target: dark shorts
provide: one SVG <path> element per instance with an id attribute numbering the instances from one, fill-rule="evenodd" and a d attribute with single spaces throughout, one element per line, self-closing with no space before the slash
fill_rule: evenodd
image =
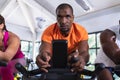
<path id="1" fill-rule="evenodd" d="M 114 68 L 110 67 L 105 67 L 113 74 L 115 74 L 120 77 L 120 71 L 115 71 Z"/>
<path id="2" fill-rule="evenodd" d="M 113 76 L 115 74 L 120 77 L 120 71 L 118 66 L 118 70 L 114 70 L 116 69 L 113 67 L 107 67 L 103 66 L 110 71 Z M 95 64 L 95 68 L 97 68 L 97 65 L 99 64 Z M 104 68 L 103 67 L 103 69 L 104 69 Z"/>

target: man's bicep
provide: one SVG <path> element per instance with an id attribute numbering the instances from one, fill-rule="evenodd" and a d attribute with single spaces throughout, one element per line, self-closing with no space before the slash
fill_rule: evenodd
<path id="1" fill-rule="evenodd" d="M 114 60 L 116 57 L 116 53 L 117 53 L 119 48 L 115 42 L 116 37 L 114 36 L 116 36 L 113 32 L 109 30 L 105 30 L 105 31 L 101 33 L 100 37 L 101 43 L 102 48 L 105 54 L 114 61 Z"/>
<path id="2" fill-rule="evenodd" d="M 89 61 L 89 53 L 88 52 L 89 48 L 88 44 L 88 40 L 82 40 L 84 41 L 80 41 L 78 47 L 78 49 L 79 55 L 83 57 L 86 63 Z"/>
<path id="3" fill-rule="evenodd" d="M 116 34 L 115 36 L 114 32 L 111 31 L 107 29 L 108 30 L 103 31 L 100 36 L 100 40 L 101 44 L 102 47 L 104 52 L 107 53 L 115 52 L 116 50 L 117 48 L 118 50 L 118 47 L 116 43 L 115 42 L 116 36 L 115 38 Z M 112 51 L 111 52 L 111 50 L 112 50 Z"/>
<path id="4" fill-rule="evenodd" d="M 115 42 L 115 35 L 116 37 L 115 33 L 110 30 L 107 29 L 103 31 L 100 35 L 100 40 L 101 44 L 102 44 L 113 41 Z"/>
<path id="5" fill-rule="evenodd" d="M 80 41 L 78 45 L 78 49 L 79 53 L 86 52 L 84 51 L 88 52 L 89 47 L 88 44 L 88 40 L 82 40 L 84 41 Z"/>

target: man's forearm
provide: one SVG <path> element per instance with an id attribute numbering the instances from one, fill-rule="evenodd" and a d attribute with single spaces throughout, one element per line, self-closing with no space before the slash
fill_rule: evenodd
<path id="1" fill-rule="evenodd" d="M 83 58 L 86 63 L 89 61 L 89 54 L 86 52 L 84 52 L 78 55 Z"/>

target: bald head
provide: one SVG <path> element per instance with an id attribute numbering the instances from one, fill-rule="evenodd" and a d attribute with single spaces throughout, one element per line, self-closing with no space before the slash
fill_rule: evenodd
<path id="1" fill-rule="evenodd" d="M 72 14 L 73 14 L 73 10 L 72 6 L 66 3 L 62 3 L 64 4 L 60 4 L 56 9 L 56 15 L 58 11 L 59 10 L 67 8 L 70 8 Z"/>

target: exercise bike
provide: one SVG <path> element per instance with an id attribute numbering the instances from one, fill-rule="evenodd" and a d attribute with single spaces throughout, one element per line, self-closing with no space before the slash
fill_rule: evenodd
<path id="1" fill-rule="evenodd" d="M 52 43 L 53 50 L 52 61 L 52 67 L 50 68 L 48 68 L 48 73 L 46 73 L 42 71 L 39 69 L 32 70 L 30 71 L 25 69 L 24 66 L 23 66 L 19 63 L 16 64 L 16 69 L 23 74 L 23 78 L 21 79 L 26 80 L 95 80 L 97 76 L 98 74 L 99 76 L 100 71 L 101 71 L 106 68 L 104 64 L 101 63 L 95 64 L 92 65 L 97 65 L 95 69 L 95 70 L 92 71 L 85 69 L 79 72 L 71 72 L 70 68 L 71 67 L 67 66 L 67 41 L 63 40 L 54 40 Z M 71 58 L 71 63 L 73 63 L 79 60 L 77 58 L 73 58 L 72 60 Z M 84 76 L 83 75 L 88 77 L 86 78 L 87 77 L 82 77 L 80 76 Z M 115 70 L 115 68 L 112 69 Z M 61 58 L 62 56 L 62 60 Z M 58 54 L 55 54 L 56 53 Z"/>
<path id="2" fill-rule="evenodd" d="M 25 69 L 26 68 L 19 63 L 16 64 L 16 69 L 23 74 L 23 80 L 95 80 L 100 71 L 101 71 L 105 68 L 104 64 L 101 63 L 97 64 L 96 69 L 92 71 L 85 69 L 79 72 L 70 72 L 72 71 L 68 68 L 64 69 L 60 68 L 50 68 L 48 69 L 48 73 L 46 73 L 42 71 L 39 69 L 29 71 Z M 83 77 L 80 76 L 84 76 L 82 75 L 87 76 L 87 78 Z"/>
<path id="3" fill-rule="evenodd" d="M 67 51 L 68 51 L 67 48 L 67 41 L 65 40 L 53 40 L 52 43 L 52 50 L 53 48 L 52 52 L 53 50 L 52 54 L 53 52 L 51 63 L 52 67 L 50 68 L 48 68 L 48 73 L 46 73 L 38 69 L 29 71 L 25 69 L 22 65 L 18 63 L 17 65 L 16 63 L 16 69 L 22 73 L 23 75 L 23 80 L 84 80 L 82 79 L 84 78 L 80 76 L 85 75 L 90 76 L 90 78 L 89 79 L 83 79 L 85 80 L 94 80 L 96 78 L 96 74 L 98 74 L 100 70 L 101 71 L 104 67 L 104 65 L 103 64 L 99 64 L 94 71 L 92 71 L 84 69 L 83 71 L 77 72 L 71 72 L 71 70 L 69 69 L 71 69 L 67 64 L 67 56 L 68 58 Z M 78 61 L 78 59 L 73 57 L 70 62 L 73 63 Z M 38 75 L 39 73 L 39 77 Z"/>
<path id="4" fill-rule="evenodd" d="M 120 79 L 120 65 L 116 65 L 115 67 L 109 67 L 109 69 L 111 72 L 113 79 L 113 80 L 117 80 Z M 115 78 L 116 75 L 117 78 Z M 108 68 L 107 66 L 106 68 Z"/>

